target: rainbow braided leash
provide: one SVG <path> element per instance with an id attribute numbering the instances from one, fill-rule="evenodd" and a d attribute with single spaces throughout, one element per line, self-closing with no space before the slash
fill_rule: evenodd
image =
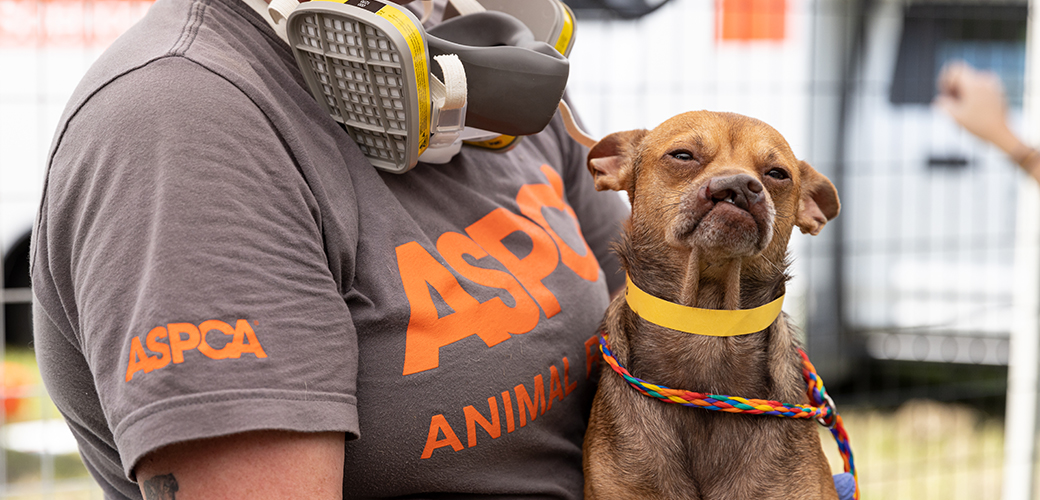
<path id="1" fill-rule="evenodd" d="M 843 459 L 845 472 L 851 473 L 857 484 L 853 498 L 859 500 L 858 480 L 848 437 L 843 422 L 814 367 L 803 350 L 798 348 L 798 352 L 802 359 L 803 375 L 808 384 L 808 395 L 815 406 L 791 404 L 786 404 L 775 401 L 708 394 L 674 389 L 649 383 L 632 375 L 619 363 L 610 350 L 605 332 L 600 338 L 600 348 L 604 359 L 610 367 L 640 393 L 669 403 L 731 413 L 743 413 L 793 418 L 814 418 L 822 425 L 828 428 L 836 440 L 841 455 Z"/>

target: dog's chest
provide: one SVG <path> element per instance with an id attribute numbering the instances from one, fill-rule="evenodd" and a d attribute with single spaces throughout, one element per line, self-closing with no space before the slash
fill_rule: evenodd
<path id="1" fill-rule="evenodd" d="M 663 402 L 640 393 L 609 369 L 604 371 L 600 389 L 613 408 L 605 412 L 615 429 L 613 446 L 618 464 L 637 477 L 656 478 L 646 485 L 660 498 L 769 498 L 788 483 L 783 465 L 793 449 L 800 448 L 809 434 L 815 437 L 811 422 L 714 411 Z M 770 369 L 770 356 L 764 343 L 747 342 L 739 344 L 709 346 L 696 339 L 692 348 L 666 350 L 661 345 L 676 341 L 665 335 L 650 336 L 648 331 L 617 333 L 619 348 L 633 375 L 654 384 L 693 391 L 761 399 L 784 400 L 804 396 L 804 388 L 793 369 Z M 772 380 L 779 373 L 784 380 Z"/>
<path id="2" fill-rule="evenodd" d="M 616 413 L 619 418 L 613 422 L 617 430 L 613 460 L 631 477 L 651 478 L 633 498 L 689 499 L 696 500 L 744 498 L 793 498 L 797 491 L 776 495 L 790 486 L 789 471 L 784 466 L 793 449 L 801 448 L 797 441 L 805 441 L 805 431 L 814 432 L 809 421 L 804 422 L 769 419 L 754 415 L 733 414 L 665 404 L 644 396 L 629 388 L 617 387 L 625 390 L 619 399 L 627 408 Z"/>

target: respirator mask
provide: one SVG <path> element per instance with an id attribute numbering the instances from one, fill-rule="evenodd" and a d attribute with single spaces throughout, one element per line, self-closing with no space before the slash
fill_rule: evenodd
<path id="1" fill-rule="evenodd" d="M 506 151 L 522 137 L 542 131 L 560 107 L 572 136 L 590 147 L 594 141 L 578 129 L 561 99 L 570 69 L 566 58 L 574 41 L 574 17 L 569 8 L 558 0 L 450 0 L 448 10 L 459 13 L 428 31 L 410 10 L 391 3 L 374 0 L 271 0 L 269 11 L 276 24 L 285 22 L 288 41 L 311 93 L 322 107 L 344 128 L 376 168 L 403 174 L 419 162 L 446 163 L 465 145 Z M 425 19 L 433 2 L 424 1 Z"/>

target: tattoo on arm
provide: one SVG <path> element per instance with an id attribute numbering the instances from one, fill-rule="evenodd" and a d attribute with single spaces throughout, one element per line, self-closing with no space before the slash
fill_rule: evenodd
<path id="1" fill-rule="evenodd" d="M 171 474 L 154 476 L 144 481 L 142 485 L 145 500 L 175 500 L 177 492 L 179 488 L 176 478 Z"/>

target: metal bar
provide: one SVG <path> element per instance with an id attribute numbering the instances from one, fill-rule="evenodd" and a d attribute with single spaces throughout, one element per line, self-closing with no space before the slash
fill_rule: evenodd
<path id="1" fill-rule="evenodd" d="M 32 292 L 31 288 L 5 288 L 0 295 L 0 303 L 7 304 L 17 304 L 32 303 Z"/>
<path id="2" fill-rule="evenodd" d="M 1034 181 L 1023 179 L 1019 186 L 1015 257 L 1014 265 L 1015 275 L 1024 278 L 1015 280 L 1014 291 L 1013 320 L 1010 343 L 1004 446 L 1004 473 L 1002 495 L 1003 500 L 1026 500 L 1031 498 L 1034 484 L 1034 459 L 1036 451 L 1037 403 L 1040 351 L 1040 217 L 1040 191 Z M 1026 48 L 1026 87 L 1024 107 L 1025 122 L 1029 130 L 1027 141 L 1035 143 L 1040 115 L 1040 81 L 1037 65 L 1040 57 L 1040 38 L 1036 32 L 1038 17 L 1037 0 L 1030 0 L 1030 4 Z"/>

